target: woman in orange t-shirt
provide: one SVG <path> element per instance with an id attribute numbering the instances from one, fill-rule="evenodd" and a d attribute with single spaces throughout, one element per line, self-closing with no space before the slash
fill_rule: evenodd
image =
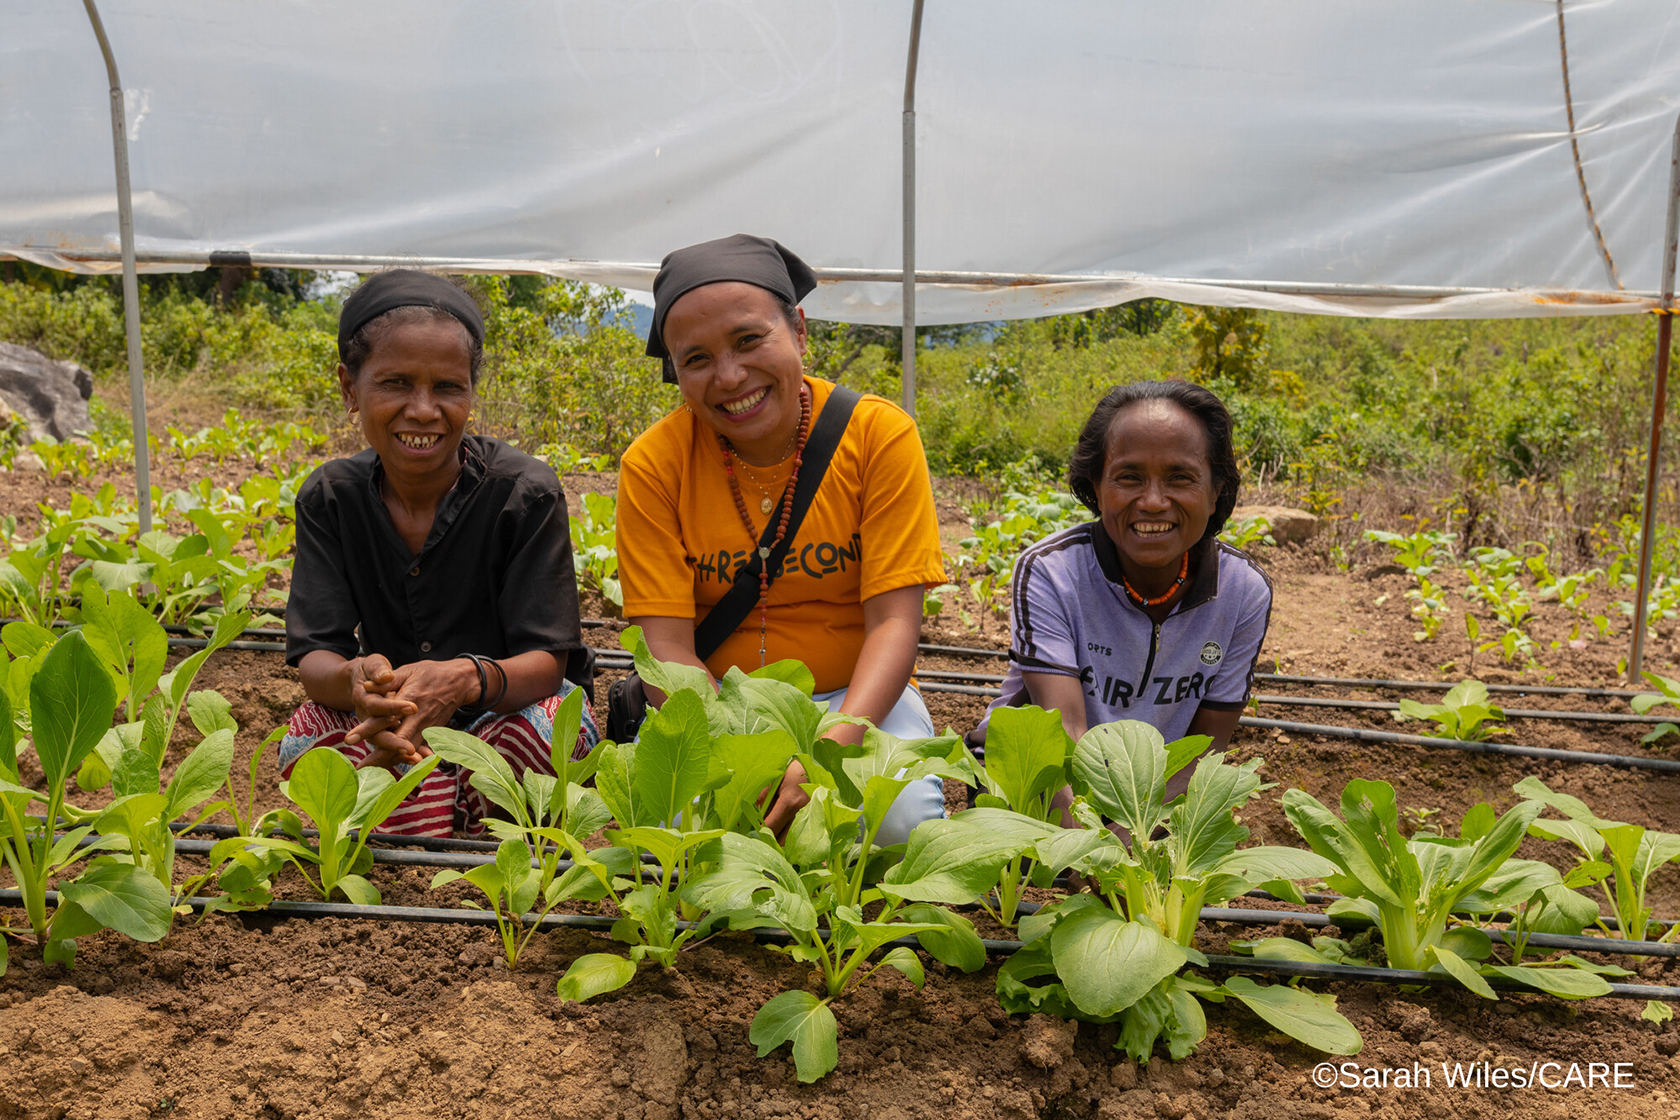
<path id="1" fill-rule="evenodd" d="M 770 239 L 738 235 L 680 250 L 666 257 L 654 286 L 655 310 L 647 353 L 665 360 L 665 377 L 680 387 L 686 404 L 643 432 L 622 458 L 618 490 L 617 549 L 626 618 L 643 628 L 651 653 L 659 659 L 704 667 L 716 678 L 735 665 L 747 671 L 787 657 L 804 661 L 816 677 L 816 698 L 902 738 L 931 736 L 933 724 L 910 678 L 917 652 L 924 587 L 945 578 L 925 453 L 913 419 L 882 397 L 861 398 L 782 565 L 772 575 L 767 608 L 756 608 L 705 662 L 695 654 L 695 626 L 731 587 L 736 568 L 747 562 L 769 520 L 782 516 L 800 448 L 836 386 L 803 374 L 807 330 L 797 302 L 816 286 L 812 272 L 799 258 Z M 878 843 L 900 843 L 917 822 L 944 814 L 942 783 L 933 777 L 911 784 L 883 823 Z M 778 833 L 807 799 L 800 787 L 807 777 L 796 762 L 786 775 L 766 822 Z M 841 724 L 830 733 L 838 741 L 861 741 L 862 727 Z"/>

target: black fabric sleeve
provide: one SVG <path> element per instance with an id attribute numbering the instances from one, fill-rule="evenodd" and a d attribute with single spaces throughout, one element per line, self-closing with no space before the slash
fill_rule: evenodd
<path id="1" fill-rule="evenodd" d="M 554 485 L 531 494 L 518 517 L 497 604 L 509 657 L 534 650 L 556 653 L 571 651 L 566 677 L 581 684 L 589 683 L 574 676 L 574 670 L 587 662 L 581 631 L 579 604 L 566 503 L 556 478 Z"/>
<path id="2" fill-rule="evenodd" d="M 286 608 L 287 664 L 295 668 L 306 654 L 322 648 L 352 659 L 360 651 L 355 631 L 360 622 L 345 567 L 344 551 L 324 475 L 319 469 L 305 484 L 295 503 L 296 542 L 292 581 Z"/>

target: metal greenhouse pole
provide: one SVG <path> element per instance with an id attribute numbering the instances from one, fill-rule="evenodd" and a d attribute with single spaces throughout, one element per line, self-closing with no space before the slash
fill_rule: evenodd
<path id="1" fill-rule="evenodd" d="M 915 223 L 915 86 L 924 0 L 914 0 L 906 76 L 902 125 L 902 183 L 903 259 L 902 297 L 902 396 L 904 409 L 914 418 L 916 413 L 916 396 Z"/>
<path id="2" fill-rule="evenodd" d="M 1655 312 L 1659 315 L 1652 416 L 1650 430 L 1640 545 L 1639 571 L 1634 614 L 1634 635 L 1627 670 L 1629 682 L 1637 684 L 1641 679 L 1655 531 L 1655 510 L 1659 475 L 1662 426 L 1665 416 L 1674 306 L 1677 239 L 1680 235 L 1680 118 L 1677 118 L 1671 157 L 1671 171 L 1668 191 L 1660 303 Z"/>
<path id="3" fill-rule="evenodd" d="M 151 531 L 152 523 L 145 390 L 139 316 L 139 304 L 123 89 L 112 50 L 94 0 L 84 0 L 85 7 L 102 52 L 109 79 L 120 242 L 121 246 L 125 328 L 126 333 L 139 525 L 141 535 Z"/>

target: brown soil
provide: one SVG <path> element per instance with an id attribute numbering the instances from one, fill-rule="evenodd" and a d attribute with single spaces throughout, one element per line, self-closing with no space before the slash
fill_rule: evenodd
<path id="1" fill-rule="evenodd" d="M 1408 993 L 1376 986 L 1328 985 L 1366 1041 L 1355 1069 L 1431 1069 L 1429 1089 L 1316 1088 L 1312 1072 L 1322 1056 L 1295 1044 L 1234 1003 L 1208 1007 L 1209 1038 L 1189 1060 L 1136 1066 L 1113 1048 L 1114 1029 L 1003 1015 L 993 994 L 994 967 L 967 977 L 932 963 L 922 992 L 888 969 L 839 1004 L 840 1068 L 815 1086 L 799 1085 L 786 1050 L 759 1060 L 746 1036 L 753 1012 L 778 990 L 814 986 L 805 968 L 766 948 L 731 935 L 689 951 L 675 973 L 647 967 L 628 988 L 583 1007 L 557 1000 L 554 979 L 579 954 L 614 950 L 604 935 L 567 931 L 539 934 L 515 974 L 501 967 L 493 931 L 467 926 L 286 920 L 258 915 L 181 922 L 163 943 L 143 946 L 109 933 L 85 939 L 74 972 L 43 964 L 34 946 L 13 945 L 10 971 L 0 981 L 0 1117 L 492 1117 L 526 1115 L 648 1120 L 709 1117 L 1166 1117 L 1282 1118 L 1680 1116 L 1680 1028 L 1640 1021 L 1640 1002 L 1603 1000 L 1574 1004 L 1514 995 L 1491 1004 L 1459 991 Z M 1396 785 L 1402 806 L 1454 819 L 1479 799 L 1510 805 L 1510 785 L 1529 772 L 1587 800 L 1603 815 L 1669 829 L 1680 816 L 1680 782 L 1645 771 L 1509 762 L 1431 748 L 1356 743 L 1242 729 L 1233 743 L 1238 757 L 1265 756 L 1264 777 L 1278 784 L 1243 813 L 1257 843 L 1296 844 L 1275 799 L 1292 786 L 1331 802 L 1350 777 L 1380 777 Z M 1463 641 L 1412 642 L 1402 573 L 1370 567 L 1344 574 L 1308 551 L 1269 549 L 1262 557 L 1278 587 L 1263 668 L 1295 673 L 1457 679 L 1468 671 Z M 273 653 L 223 652 L 198 678 L 233 701 L 244 755 L 303 698 L 295 677 Z M 1543 669 L 1513 672 L 1481 655 L 1475 669 L 1487 679 L 1611 686 L 1623 639 L 1551 651 L 1571 628 L 1567 613 L 1543 603 L 1534 631 Z M 1529 1067 L 1532 1062 L 1620 1063 L 1633 1089 L 1447 1089 L 1441 1062 Z M 1641 754 L 1636 727 L 1514 721 L 1510 741 L 1583 750 Z M 375 877 L 390 904 L 456 905 L 464 890 L 427 891 L 430 871 L 378 868 Z M 935 723 L 964 731 L 980 717 L 985 698 L 929 693 Z M 1270 707 L 1262 714 L 1310 722 L 1394 728 L 1387 714 Z M 1219 923 L 1202 930 L 1200 948 L 1221 952 L 1230 939 L 1302 931 L 1288 921 L 1268 931 Z M 1005 635 L 947 624 L 926 629 L 927 641 L 1001 648 Z M 1651 898 L 1659 917 L 1680 917 L 1680 874 L 1667 867 L 1654 876 Z M 42 478 L 0 474 L 0 496 L 11 510 L 43 493 Z M 922 668 L 1002 673 L 1003 662 L 939 657 Z M 1680 970 L 1658 960 L 1637 965 L 1640 982 L 1680 985 Z M 258 809 L 280 804 L 271 757 L 259 772 Z M 1513 706 L 1627 709 L 1620 705 L 1505 698 Z M 1522 855 L 1564 861 L 1562 847 L 1530 841 Z M 1653 651 L 1657 663 L 1675 658 L 1674 634 L 1665 632 Z M 289 872 L 282 894 L 303 898 L 309 889 Z M 590 643 L 615 649 L 613 633 L 595 628 Z M 567 488 L 608 489 L 608 478 L 589 478 Z M 172 763 L 193 739 L 183 728 L 172 751 Z M 1316 695 L 1377 696 L 1322 688 Z M 596 690 L 603 713 L 607 672 Z"/>

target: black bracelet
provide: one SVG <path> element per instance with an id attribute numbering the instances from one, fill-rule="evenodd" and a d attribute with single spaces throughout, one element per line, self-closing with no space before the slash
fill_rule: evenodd
<path id="1" fill-rule="evenodd" d="M 484 703 L 488 690 L 488 678 L 485 667 L 486 657 L 473 653 L 461 653 L 455 659 L 469 659 L 475 668 L 480 688 L 479 699 L 471 705 L 462 705 L 458 710 L 472 716 L 482 714 L 489 706 Z M 503 693 L 506 688 L 504 675 Z"/>
<path id="2" fill-rule="evenodd" d="M 495 668 L 500 678 L 500 687 L 494 699 L 486 704 L 481 702 L 481 706 L 487 710 L 494 708 L 502 702 L 506 697 L 509 685 L 508 676 L 504 668 L 496 659 L 484 658 L 483 660 Z"/>

